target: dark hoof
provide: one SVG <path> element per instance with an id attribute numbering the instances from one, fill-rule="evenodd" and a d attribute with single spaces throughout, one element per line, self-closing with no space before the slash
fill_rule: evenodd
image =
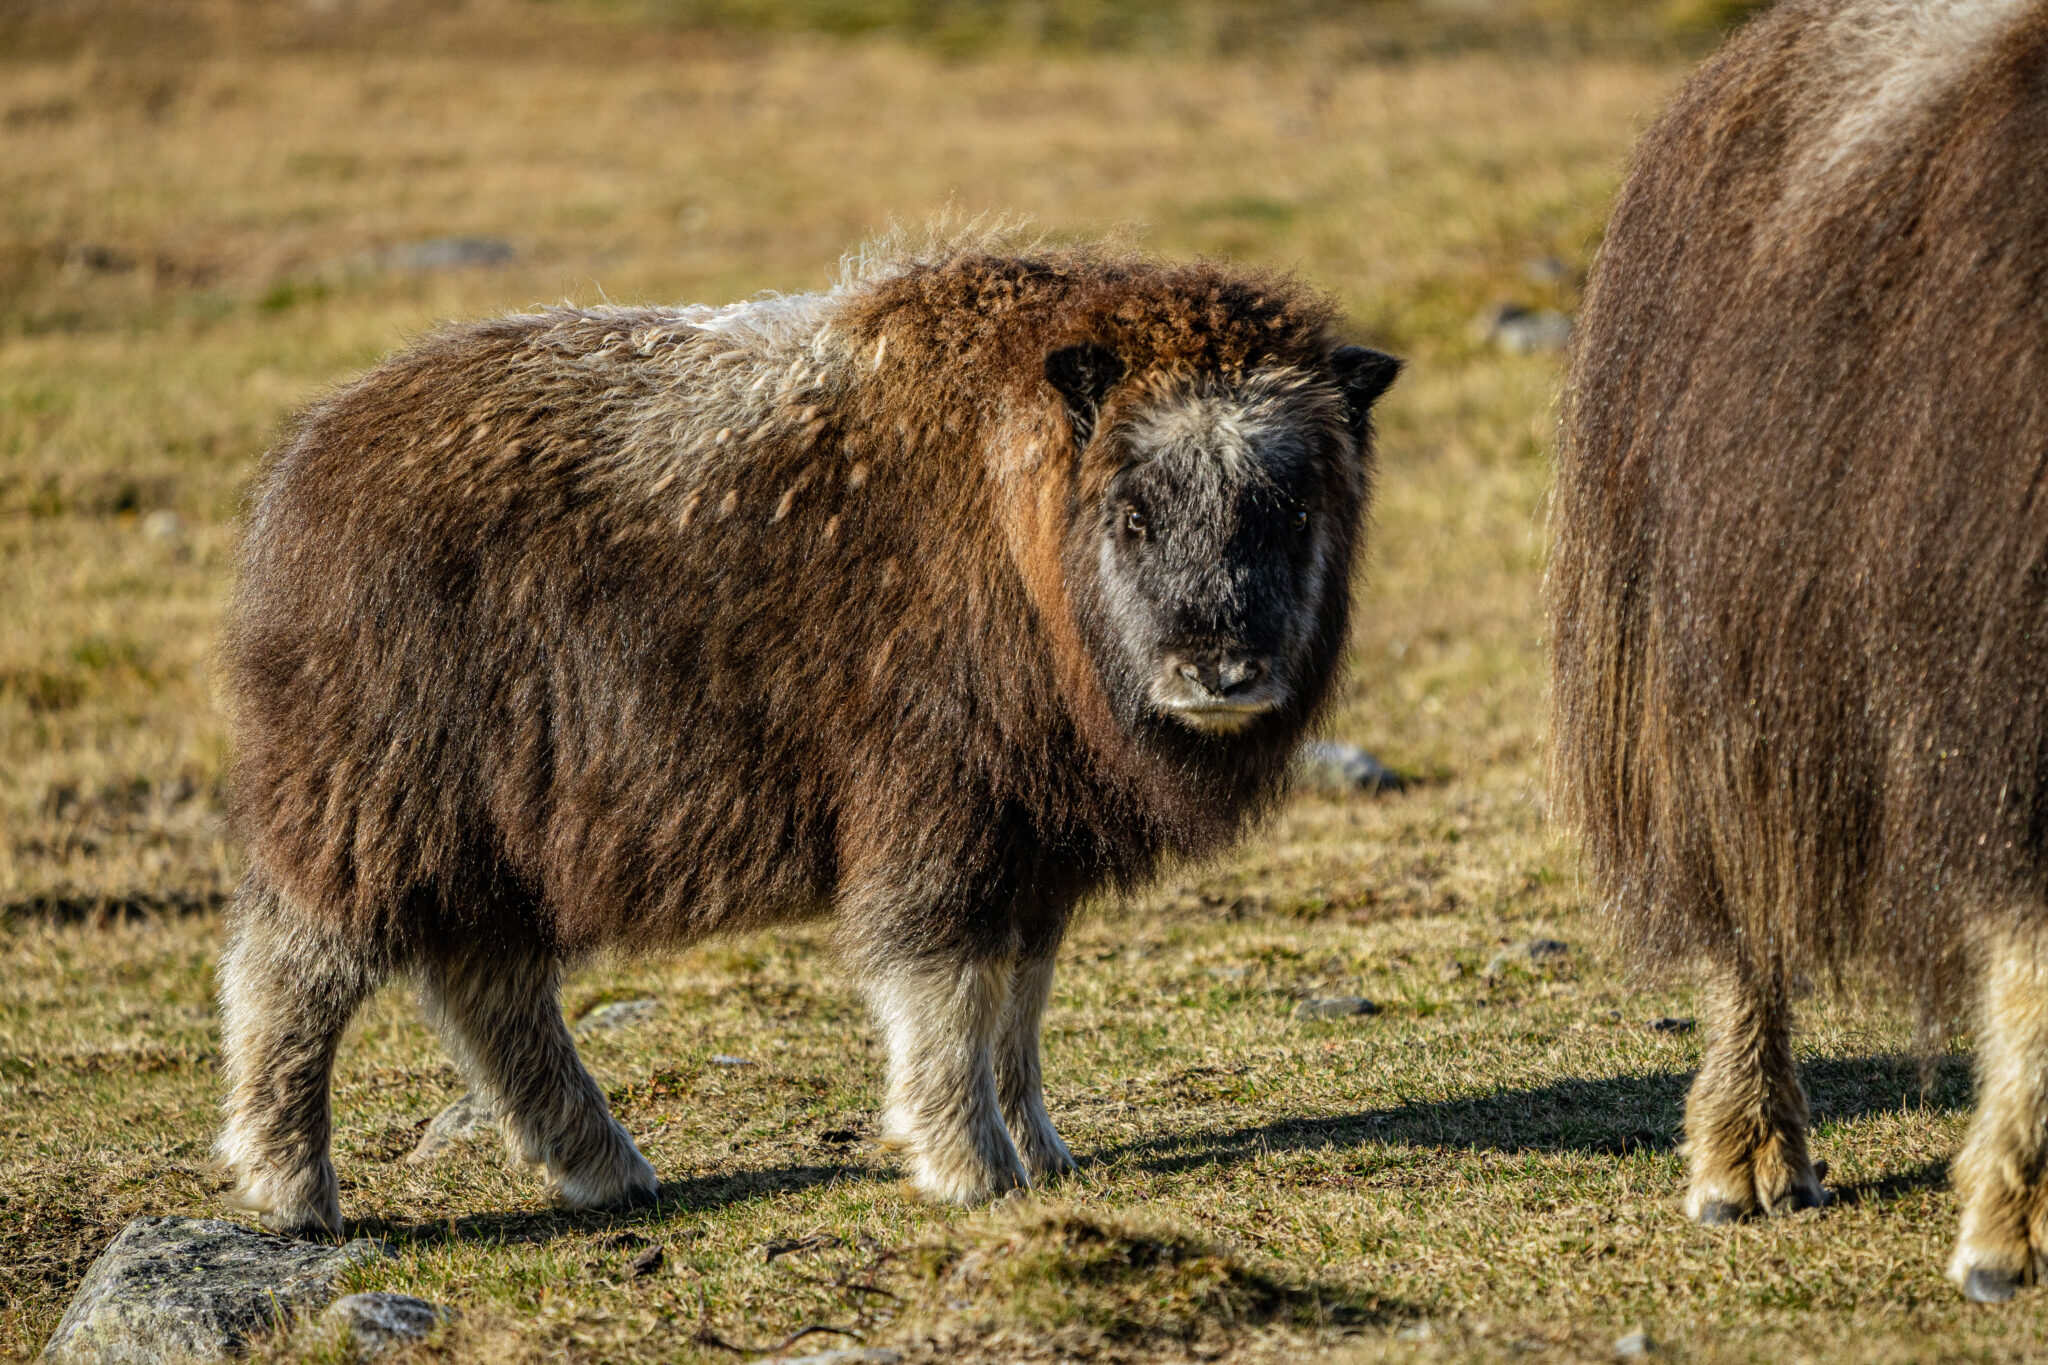
<path id="1" fill-rule="evenodd" d="M 1704 1225 L 1723 1225 L 1741 1222 L 1747 1211 L 1734 1203 L 1725 1201 L 1713 1201 L 1702 1205 L 1695 1220 Z"/>
<path id="2" fill-rule="evenodd" d="M 1963 1285 L 1964 1296 L 1973 1302 L 1991 1304 L 2008 1302 L 2013 1298 L 2020 1283 L 2020 1277 L 2015 1273 L 1978 1268 L 1970 1270 Z"/>
<path id="3" fill-rule="evenodd" d="M 1824 1209 L 1835 1201 L 1835 1194 L 1817 1185 L 1809 1189 L 1795 1189 L 1767 1210 L 1774 1216 L 1783 1216 L 1807 1210 Z"/>
<path id="4" fill-rule="evenodd" d="M 650 1188 L 636 1188 L 628 1190 L 621 1198 L 607 1205 L 602 1211 L 616 1213 L 624 1213 L 658 1206 L 662 1199 L 660 1186 Z"/>

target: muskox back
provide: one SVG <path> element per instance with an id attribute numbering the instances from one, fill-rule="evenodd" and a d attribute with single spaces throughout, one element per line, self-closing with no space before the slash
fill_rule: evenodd
<path id="1" fill-rule="evenodd" d="M 1794 0 L 1757 21 L 1693 79 L 1639 149 L 1592 279 L 1569 382 L 1555 499 L 1552 586 L 1557 805 L 1582 836 L 1596 882 L 1633 949 L 1651 960 L 1703 954 L 1716 969 L 1718 1029 L 1691 1104 L 1696 1215 L 1817 1201 L 1783 1035 L 1784 982 L 1799 967 L 1862 958 L 1898 972 L 1933 1006 L 1968 980 L 1985 928 L 2048 924 L 2048 218 L 2048 6 L 2034 1 Z"/>

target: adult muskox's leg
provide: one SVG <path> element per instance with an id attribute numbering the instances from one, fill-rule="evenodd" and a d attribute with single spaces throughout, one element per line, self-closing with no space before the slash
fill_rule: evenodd
<path id="1" fill-rule="evenodd" d="M 1758 1212 L 1774 1214 L 1823 1205 L 1828 1199 L 1807 1149 L 1808 1109 L 1791 1054 L 1789 1008 L 1783 973 L 1724 964 L 1709 986 L 1706 1052 L 1686 1105 L 1686 1140 L 1691 1172 L 1686 1207 L 1689 1216 L 1706 1223 L 1728 1222 Z"/>
<path id="2" fill-rule="evenodd" d="M 1971 1299 L 1999 1303 L 2048 1269 L 2048 955 L 2048 935 L 2036 930 L 2000 933 L 1986 944 L 1982 975 L 1977 1062 L 1979 1097 L 1973 1126 L 1952 1169 L 1952 1180 L 1962 1208 L 1960 1236 L 1948 1272 Z"/>
<path id="3" fill-rule="evenodd" d="M 868 969 L 867 990 L 888 1042 L 889 1087 L 881 1137 L 909 1154 L 914 1184 L 932 1198 L 957 1203 L 980 1202 L 1029 1183 L 1005 1121 L 994 1069 L 994 1047 L 1008 1011 L 1012 965 L 1009 961 L 964 960 L 894 960 Z"/>
<path id="4" fill-rule="evenodd" d="M 1003 1116 L 1029 1177 L 1035 1182 L 1074 1169 L 1073 1157 L 1050 1121 L 1043 1099 L 1041 1063 L 1041 1021 L 1054 976 L 1055 954 L 1051 950 L 1021 959 L 1012 971 L 1007 1007 L 996 1045 L 995 1071 Z"/>
<path id="5" fill-rule="evenodd" d="M 654 1172 L 610 1111 L 600 1088 L 580 1061 L 558 1005 L 559 966 L 550 955 L 500 947 L 433 964 L 422 973 L 422 1004 L 477 1092 L 491 1102 L 513 1155 L 545 1166 L 559 1202 L 573 1208 L 620 1208 L 653 1202 L 659 1185 Z"/>
<path id="6" fill-rule="evenodd" d="M 289 1232 L 339 1232 L 342 1226 L 336 1177 L 331 1158 L 330 1078 L 337 1043 L 355 1011 L 382 981 L 386 970 L 375 949 L 364 950 L 298 910 L 281 895 L 252 877 L 238 893 L 218 981 L 227 1094 L 225 1126 L 215 1146 L 216 1161 L 236 1178 L 235 1202 L 258 1213 L 266 1227 Z"/>

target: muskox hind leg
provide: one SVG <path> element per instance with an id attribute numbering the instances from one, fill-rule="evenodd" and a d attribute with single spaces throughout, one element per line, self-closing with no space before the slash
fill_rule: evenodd
<path id="1" fill-rule="evenodd" d="M 1073 1156 L 1051 1122 L 1044 1103 L 1041 1064 L 1041 1021 L 1054 978 L 1055 956 L 1051 951 L 1021 958 L 1012 972 L 1006 1012 L 996 1044 L 995 1071 L 1003 1116 L 1029 1178 L 1035 1183 L 1074 1169 Z"/>
<path id="2" fill-rule="evenodd" d="M 224 1073 L 227 1083 L 226 1122 L 215 1148 L 215 1161 L 237 1181 L 233 1201 L 257 1213 L 267 1227 L 289 1233 L 338 1233 L 342 1227 L 336 1175 L 331 1158 L 330 1081 L 337 1045 L 352 1016 L 387 974 L 379 953 L 352 943 L 252 876 L 238 894 L 218 975 Z"/>
<path id="3" fill-rule="evenodd" d="M 1791 1055 L 1789 1006 L 1783 973 L 1723 964 L 1709 986 L 1706 1052 L 1686 1105 L 1686 1146 L 1691 1164 L 1686 1213 L 1702 1223 L 1726 1223 L 1757 1213 L 1777 1214 L 1826 1204 L 1828 1197 L 1820 1182 L 1824 1170 L 1810 1160 L 1807 1144 L 1808 1107 Z"/>
<path id="4" fill-rule="evenodd" d="M 1962 1208 L 1960 1235 L 1947 1272 L 1971 1300 L 2001 1303 L 2048 1271 L 2048 932 L 2029 930 L 1988 935 L 1982 964 L 1977 1062 L 1979 1096 L 1972 1128 L 1952 1168 L 1952 1181 Z"/>
<path id="5" fill-rule="evenodd" d="M 474 1089 L 491 1103 L 514 1157 L 545 1166 L 558 1203 L 571 1208 L 618 1209 L 654 1202 L 659 1184 L 652 1168 L 610 1112 L 601 1089 L 581 1062 L 558 1005 L 559 965 L 550 955 L 500 947 L 467 956 L 437 961 L 422 971 L 421 1005 L 447 1043 Z"/>
<path id="6" fill-rule="evenodd" d="M 979 1203 L 1029 1183 L 1006 1123 L 995 1075 L 993 1049 L 1008 1012 L 1012 968 L 1009 962 L 965 960 L 888 963 L 871 970 L 867 990 L 887 1041 L 889 1064 L 888 1097 L 882 1123 L 882 1141 L 908 1153 L 913 1183 L 930 1198 L 953 1203 Z"/>

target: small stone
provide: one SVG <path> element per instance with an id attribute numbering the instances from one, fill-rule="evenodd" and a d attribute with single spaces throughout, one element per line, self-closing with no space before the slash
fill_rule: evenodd
<path id="1" fill-rule="evenodd" d="M 1542 351 L 1563 350 L 1569 343 L 1572 332 L 1571 319 L 1562 313 L 1548 309 L 1532 309 L 1516 303 L 1499 303 L 1483 312 L 1474 322 L 1472 330 L 1474 337 L 1510 354 L 1530 354 Z"/>
<path id="2" fill-rule="evenodd" d="M 1355 996 L 1305 998 L 1295 1009 L 1295 1018 L 1306 1020 L 1339 1018 L 1378 1014 L 1379 1008 L 1372 1000 Z"/>
<path id="3" fill-rule="evenodd" d="M 576 1026 L 576 1033 L 583 1034 L 602 1030 L 626 1027 L 640 1023 L 653 1016 L 659 1010 L 659 1002 L 651 998 L 638 998 L 601 1005 L 585 1014 Z"/>
<path id="4" fill-rule="evenodd" d="M 182 1358 L 220 1362 L 246 1354 L 252 1338 L 279 1327 L 288 1315 L 317 1312 L 334 1298 L 338 1279 L 349 1270 L 389 1254 L 380 1243 L 359 1239 L 338 1247 L 259 1232 L 222 1220 L 150 1215 L 131 1221 L 92 1264 L 44 1352 L 45 1362 L 126 1365 Z"/>
<path id="5" fill-rule="evenodd" d="M 388 268 L 418 271 L 427 271 L 503 264 L 513 259 L 515 251 L 511 244 L 500 239 L 477 237 L 442 237 L 396 246 L 379 254 L 378 263 Z"/>
<path id="6" fill-rule="evenodd" d="M 1520 966 L 1530 969 L 1559 965 L 1570 955 L 1569 945 L 1555 939 L 1535 939 L 1501 950 L 1489 961 L 1483 974 L 1489 978 L 1501 978 L 1511 966 Z"/>
<path id="7" fill-rule="evenodd" d="M 1637 1330 L 1620 1337 L 1614 1342 L 1613 1349 L 1615 1356 L 1625 1358 L 1639 1358 L 1651 1354 L 1656 1347 L 1645 1331 Z"/>
<path id="8" fill-rule="evenodd" d="M 367 1292 L 349 1295 L 335 1301 L 322 1316 L 324 1320 L 343 1329 L 359 1354 L 377 1356 L 426 1338 L 436 1326 L 456 1316 L 454 1311 L 416 1297 L 388 1292 Z"/>
<path id="9" fill-rule="evenodd" d="M 1399 1329 L 1395 1334 L 1397 1339 L 1408 1341 L 1429 1341 L 1434 1334 L 1428 1321 L 1424 1320 Z"/>
<path id="10" fill-rule="evenodd" d="M 178 513 L 169 509 L 158 509 L 149 513 L 141 519 L 140 528 L 144 535 L 155 540 L 168 542 L 177 540 L 183 535 L 184 523 Z"/>
<path id="11" fill-rule="evenodd" d="M 1406 780 L 1368 752 L 1355 745 L 1318 740 L 1303 744 L 1297 754 L 1297 780 L 1310 787 L 1333 792 L 1398 792 L 1405 789 Z"/>
<path id="12" fill-rule="evenodd" d="M 661 1245 L 657 1244 L 644 1249 L 630 1261 L 629 1267 L 634 1277 L 644 1277 L 658 1271 L 664 1263 L 665 1251 Z"/>
<path id="13" fill-rule="evenodd" d="M 1645 1027 L 1654 1032 L 1677 1034 L 1685 1034 L 1694 1031 L 1696 1027 L 1696 1021 L 1690 1018 L 1667 1016 L 1662 1016 L 1646 1021 Z"/>
<path id="14" fill-rule="evenodd" d="M 469 1140 L 495 1125 L 495 1112 L 489 1100 L 470 1091 L 459 1098 L 433 1119 L 411 1153 L 405 1158 L 409 1164 L 421 1164 L 436 1158 L 456 1143 Z"/>
<path id="15" fill-rule="evenodd" d="M 711 1065 L 725 1067 L 743 1067 L 755 1064 L 749 1059 L 723 1054 L 713 1054 L 709 1060 Z"/>

